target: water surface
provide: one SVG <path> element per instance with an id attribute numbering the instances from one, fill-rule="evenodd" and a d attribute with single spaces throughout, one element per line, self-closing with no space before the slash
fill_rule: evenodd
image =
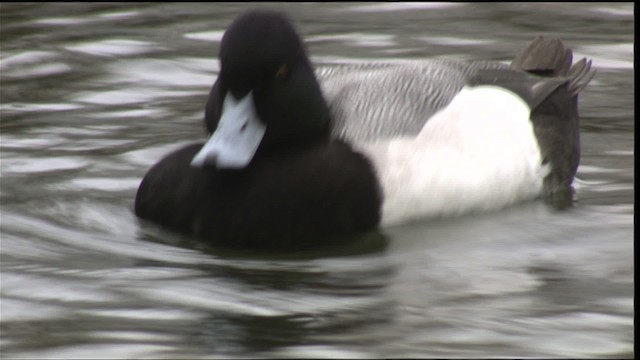
<path id="1" fill-rule="evenodd" d="M 634 74 L 633 65 L 633 4 L 474 4 L 400 3 L 267 4 L 5 3 L 0 5 L 0 122 L 1 352 L 9 358 L 50 358 L 367 357 L 633 357 Z M 136 189 L 146 170 L 168 152 L 188 142 L 204 139 L 202 112 L 210 86 L 218 73 L 217 51 L 223 31 L 237 14 L 250 7 L 276 7 L 288 12 L 299 28 L 315 63 L 322 66 L 368 60 L 401 60 L 437 56 L 508 61 L 536 35 L 558 36 L 575 51 L 575 58 L 590 57 L 599 73 L 580 96 L 582 155 L 576 182 L 576 205 L 567 211 L 555 212 L 538 201 L 495 212 L 384 229 L 376 238 L 383 246 L 291 257 L 239 256 L 209 249 L 192 240 L 137 220 L 131 211 Z"/>

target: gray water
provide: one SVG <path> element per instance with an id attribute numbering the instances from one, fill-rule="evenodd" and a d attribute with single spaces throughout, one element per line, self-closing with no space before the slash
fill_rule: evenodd
<path id="1" fill-rule="evenodd" d="M 8 358 L 401 357 L 634 357 L 633 298 L 634 133 L 633 4 L 389 4 L 195 4 L 5 3 L 0 5 L 0 97 L 1 355 Z M 441 56 L 508 61 L 537 34 L 559 36 L 575 51 L 575 58 L 590 57 L 598 73 L 580 97 L 582 156 L 575 185 L 577 203 L 569 211 L 552 211 L 539 200 L 495 212 L 437 221 L 427 221 L 381 230 L 382 246 L 303 256 L 275 257 L 228 254 L 138 220 L 131 211 L 137 187 L 146 170 L 166 153 L 186 143 L 204 139 L 202 113 L 210 85 L 218 74 L 217 51 L 222 33 L 231 20 L 244 9 L 257 6 L 283 8 L 296 21 L 315 63 L 325 65 L 379 59 L 394 60 Z"/>

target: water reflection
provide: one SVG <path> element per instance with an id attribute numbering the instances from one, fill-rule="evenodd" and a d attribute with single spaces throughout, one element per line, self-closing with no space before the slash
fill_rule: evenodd
<path id="1" fill-rule="evenodd" d="M 384 295 L 385 289 L 394 276 L 394 267 L 381 261 L 381 254 L 294 260 L 236 257 L 228 259 L 217 259 L 179 251 L 172 247 L 159 247 L 152 254 L 137 252 L 140 258 L 124 263 L 103 252 L 95 254 L 101 259 L 84 254 L 82 260 L 75 258 L 62 269 L 55 258 L 68 258 L 70 254 L 30 251 L 30 257 L 46 259 L 51 265 L 25 267 L 14 261 L 3 263 L 10 271 L 3 272 L 3 295 L 11 299 L 7 304 L 3 302 L 3 311 L 12 311 L 15 328 L 9 316 L 2 330 L 12 334 L 13 341 L 6 344 L 5 350 L 30 349 L 35 355 L 40 347 L 57 346 L 59 355 L 78 350 L 77 344 L 88 343 L 134 342 L 139 344 L 171 344 L 173 348 L 163 350 L 176 354 L 242 354 L 249 350 L 263 352 L 294 344 L 317 342 L 317 335 L 357 330 L 371 326 L 381 326 L 392 320 L 392 307 Z M 30 328 L 46 329 L 47 335 L 36 339 L 28 335 Z M 23 318 L 20 314 L 37 302 L 39 311 Z M 114 260 L 121 264 L 114 269 Z"/>

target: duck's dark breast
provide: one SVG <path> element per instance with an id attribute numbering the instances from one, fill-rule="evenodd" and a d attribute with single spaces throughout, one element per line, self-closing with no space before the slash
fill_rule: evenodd
<path id="1" fill-rule="evenodd" d="M 202 238 L 215 245 L 240 248 L 296 249 L 317 246 L 374 229 L 380 221 L 381 194 L 373 168 L 368 160 L 343 143 L 335 141 L 301 150 L 267 154 L 255 159 L 247 169 L 240 171 L 221 171 L 210 168 L 195 168 L 188 165 L 203 144 L 189 145 L 170 154 L 150 169 L 140 184 L 136 198 L 135 211 L 138 216 L 174 230 Z"/>

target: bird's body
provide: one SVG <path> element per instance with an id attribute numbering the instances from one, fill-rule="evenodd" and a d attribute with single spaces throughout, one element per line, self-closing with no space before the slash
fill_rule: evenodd
<path id="1" fill-rule="evenodd" d="M 577 96 L 594 74 L 585 58 L 573 65 L 572 54 L 558 39 L 539 37 L 516 56 L 511 65 L 492 62 L 439 59 L 340 66 L 314 71 L 301 40 L 286 17 L 271 11 L 250 11 L 237 18 L 224 35 L 220 51 L 221 71 L 211 90 L 205 112 L 205 123 L 210 136 L 206 144 L 193 144 L 173 152 L 152 167 L 143 180 L 136 196 L 135 213 L 140 217 L 218 245 L 240 248 L 289 250 L 332 243 L 376 228 L 418 219 L 456 215 L 472 211 L 495 209 L 542 195 L 550 197 L 570 187 L 579 161 L 579 133 Z"/>

